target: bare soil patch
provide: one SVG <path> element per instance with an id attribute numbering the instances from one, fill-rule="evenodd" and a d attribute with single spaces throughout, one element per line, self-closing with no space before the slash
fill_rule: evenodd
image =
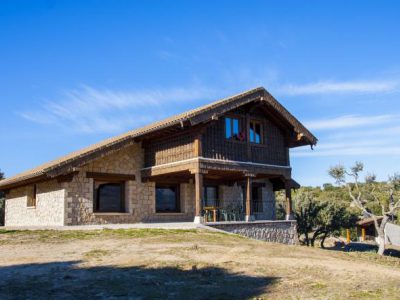
<path id="1" fill-rule="evenodd" d="M 391 257 L 380 257 L 373 253 L 351 252 L 340 252 L 296 246 L 289 246 L 246 239 L 238 236 L 200 230 L 126 229 L 122 230 L 74 231 L 0 231 L 0 277 L 0 299 L 51 298 L 80 298 L 103 299 L 107 298 L 156 299 L 358 299 L 398 299 L 400 294 L 400 259 Z"/>

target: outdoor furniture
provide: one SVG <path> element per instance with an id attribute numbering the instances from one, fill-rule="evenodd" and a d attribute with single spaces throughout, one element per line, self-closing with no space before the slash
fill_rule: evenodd
<path id="1" fill-rule="evenodd" d="M 209 207 L 204 207 L 204 217 L 206 222 L 217 222 L 217 215 L 219 208 L 214 206 L 207 206 Z"/>

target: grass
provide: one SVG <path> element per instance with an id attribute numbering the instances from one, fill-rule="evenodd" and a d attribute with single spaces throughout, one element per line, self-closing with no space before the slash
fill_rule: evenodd
<path id="1" fill-rule="evenodd" d="M 111 252 L 111 251 L 103 249 L 94 249 L 84 253 L 84 257 L 88 259 L 93 258 L 97 258 L 97 259 L 110 254 Z"/>
<path id="2" fill-rule="evenodd" d="M 276 244 L 246 239 L 235 235 L 199 230 L 122 229 L 118 230 L 107 229 L 87 231 L 10 231 L 0 230 L 0 278 L 0 299 L 18 298 L 131 298 L 154 299 L 357 299 L 397 299 L 400 291 L 400 259 L 395 257 L 381 257 L 371 252 L 345 252 Z"/>

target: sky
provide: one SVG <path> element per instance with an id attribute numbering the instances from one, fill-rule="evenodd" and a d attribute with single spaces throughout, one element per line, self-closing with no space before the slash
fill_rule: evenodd
<path id="1" fill-rule="evenodd" d="M 0 168 L 8 177 L 106 138 L 195 107 L 262 85 L 316 135 L 319 141 L 313 151 L 307 146 L 291 150 L 292 176 L 302 185 L 318 185 L 333 181 L 327 174 L 328 167 L 340 164 L 350 166 L 356 161 L 363 161 L 366 171 L 377 175 L 378 180 L 386 180 L 390 174 L 400 171 L 400 1 L 142 1 L 16 1 L 0 0 L 0 107 L 1 115 L 0 140 Z"/>

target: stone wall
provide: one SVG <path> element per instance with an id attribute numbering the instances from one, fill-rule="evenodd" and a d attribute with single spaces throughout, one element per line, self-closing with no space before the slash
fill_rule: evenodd
<path id="1" fill-rule="evenodd" d="M 297 231 L 296 226 L 296 221 L 255 221 L 253 222 L 235 222 L 213 223 L 207 223 L 207 227 L 208 226 L 228 232 L 237 234 L 254 239 L 286 244 L 290 244 L 290 245 L 298 243 Z"/>
<path id="2" fill-rule="evenodd" d="M 275 220 L 275 195 L 273 189 L 272 183 L 267 179 L 262 181 L 263 182 L 265 186 L 261 188 L 262 195 L 262 199 L 263 211 L 259 213 L 254 214 L 255 219 L 258 220 Z"/>
<path id="3" fill-rule="evenodd" d="M 255 180 L 254 183 L 263 183 L 265 186 L 261 188 L 263 211 L 259 213 L 253 213 L 253 217 L 257 220 L 275 220 L 275 195 L 273 191 L 273 187 L 271 182 L 267 178 L 262 180 Z M 234 207 L 240 207 L 244 211 L 244 201 L 245 195 L 243 195 L 243 190 L 241 186 L 237 184 L 231 186 L 220 185 L 219 189 L 220 207 L 224 209 L 230 209 Z"/>
<path id="4" fill-rule="evenodd" d="M 219 193 L 220 207 L 224 209 L 228 209 L 239 208 L 244 211 L 243 202 L 244 204 L 244 198 L 243 194 L 242 187 L 236 183 L 232 186 L 228 186 L 224 185 L 219 186 Z"/>
<path id="5" fill-rule="evenodd" d="M 194 185 L 186 184 L 181 184 L 180 190 L 181 194 L 181 203 L 182 213 L 169 213 L 161 214 L 155 212 L 155 207 L 156 199 L 154 182 L 142 182 L 140 171 L 144 164 L 144 152 L 139 143 L 133 145 L 101 158 L 81 168 L 81 170 L 67 186 L 66 191 L 67 214 L 66 225 L 96 224 L 117 223 L 160 222 L 187 221 L 192 221 L 194 214 L 194 203 L 191 197 L 194 192 Z M 97 213 L 93 212 L 94 179 L 90 178 L 86 178 L 86 172 L 96 172 L 109 173 L 130 174 L 135 175 L 136 180 L 125 182 L 125 194 L 126 200 L 124 213 Z"/>
<path id="6" fill-rule="evenodd" d="M 47 182 L 39 183 L 36 186 L 36 207 L 27 207 L 28 195 L 32 195 L 33 187 L 34 186 L 30 185 L 11 190 L 9 194 L 6 195 L 5 212 L 5 226 L 60 226 L 64 225 L 65 205 L 65 192 L 63 184 L 58 183 L 55 179 Z"/>

